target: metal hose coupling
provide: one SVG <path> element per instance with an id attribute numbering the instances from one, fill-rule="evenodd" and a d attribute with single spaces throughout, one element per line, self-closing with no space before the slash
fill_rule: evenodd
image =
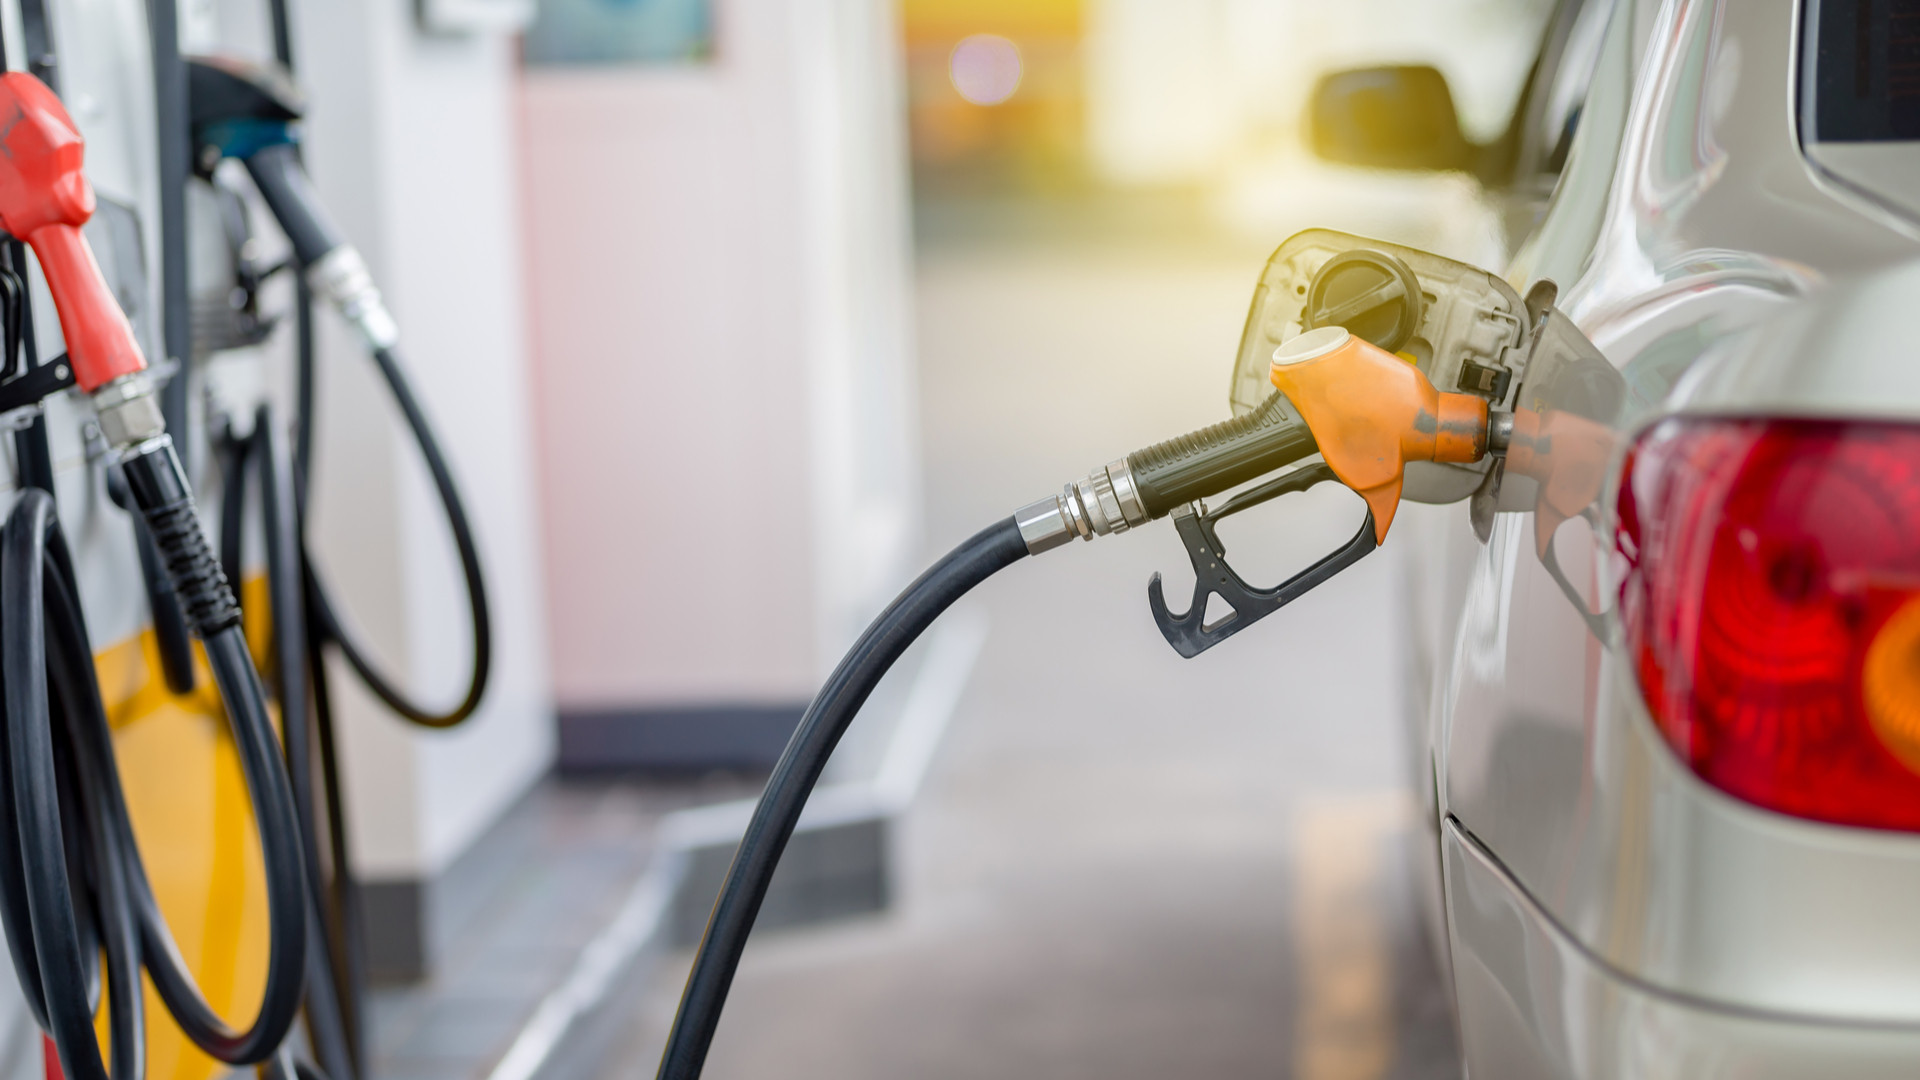
<path id="1" fill-rule="evenodd" d="M 316 294 L 331 302 L 342 315 L 358 329 L 370 348 L 375 351 L 393 348 L 398 342 L 399 330 L 363 258 L 355 248 L 341 243 L 312 264 L 307 271 L 308 282 Z"/>
<path id="2" fill-rule="evenodd" d="M 1073 539 L 1091 540 L 1094 536 L 1120 533 L 1151 520 L 1141 500 L 1128 461 L 1122 458 L 1092 471 L 1084 480 L 1068 483 L 1060 494 L 1036 501 L 1016 511 L 1015 519 L 1031 556 L 1066 544 Z"/>
<path id="3" fill-rule="evenodd" d="M 166 433 L 165 424 L 150 371 L 142 370 L 113 379 L 93 392 L 90 399 L 96 414 L 101 435 L 109 446 L 118 453 Z"/>

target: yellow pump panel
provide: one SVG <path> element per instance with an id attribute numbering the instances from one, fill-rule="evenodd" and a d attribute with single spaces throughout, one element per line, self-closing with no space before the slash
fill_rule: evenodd
<path id="1" fill-rule="evenodd" d="M 196 689 L 188 697 L 171 694 L 162 677 L 155 634 L 150 630 L 98 652 L 95 659 L 131 817 L 154 893 L 181 953 L 210 1004 L 236 1028 L 251 1023 L 265 983 L 269 922 L 262 859 L 250 799 L 235 746 L 204 653 L 195 645 Z M 204 1054 L 179 1031 L 147 979 L 146 994 L 148 1076 L 154 1080 L 207 1080 L 228 1068 Z M 265 583 L 257 578 L 244 588 L 248 637 L 256 652 L 267 639 Z"/>

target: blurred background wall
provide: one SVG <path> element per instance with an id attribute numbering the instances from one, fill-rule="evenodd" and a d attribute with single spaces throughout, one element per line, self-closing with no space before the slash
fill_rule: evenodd
<path id="1" fill-rule="evenodd" d="M 907 192 L 894 12 L 886 0 L 734 0 L 697 19 L 677 19 L 619 64 L 595 56 L 605 36 L 563 33 L 573 22 L 549 13 L 531 32 L 519 99 L 524 226 L 528 257 L 553 660 L 562 762 L 583 768 L 770 764 L 818 680 L 864 622 L 905 579 L 918 552 L 918 477 L 909 330 Z"/>

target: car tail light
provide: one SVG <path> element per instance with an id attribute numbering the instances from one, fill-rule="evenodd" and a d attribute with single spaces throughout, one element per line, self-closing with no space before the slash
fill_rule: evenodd
<path id="1" fill-rule="evenodd" d="M 1800 817 L 1859 826 L 1920 830 L 1920 425 L 1820 421 L 1697 418 L 1666 421 L 1639 438 L 1629 455 L 1618 505 L 1617 543 L 1627 564 L 1620 605 L 1626 645 L 1653 717 L 1671 747 L 1708 783 L 1750 803 Z"/>

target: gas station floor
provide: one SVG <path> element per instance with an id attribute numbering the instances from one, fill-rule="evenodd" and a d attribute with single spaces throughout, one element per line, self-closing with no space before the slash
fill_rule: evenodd
<path id="1" fill-rule="evenodd" d="M 896 903 L 879 917 L 756 935 L 744 959 L 706 1074 L 712 1078 L 999 1078 L 1296 1077 L 1312 1080 L 1455 1077 L 1453 1029 L 1409 883 L 1414 834 L 1394 632 L 1400 569 L 1389 548 L 1279 614 L 1192 662 L 1177 658 L 1156 633 L 1144 595 L 1150 573 L 1167 571 L 1170 597 L 1184 597 L 1191 577 L 1173 529 L 1160 527 L 1071 547 L 1014 567 L 969 598 L 989 619 L 988 639 L 916 804 L 896 827 Z M 1103 460 L 1222 417 L 1229 367 L 1264 251 L 1118 243 L 1047 252 L 1017 246 L 950 243 L 923 246 L 916 294 L 930 555 Z M 1293 497 L 1222 530 L 1249 580 L 1272 581 L 1345 540 L 1360 518 L 1341 493 Z M 602 1077 L 651 1076 L 690 956 L 667 955 L 626 1005 Z"/>

